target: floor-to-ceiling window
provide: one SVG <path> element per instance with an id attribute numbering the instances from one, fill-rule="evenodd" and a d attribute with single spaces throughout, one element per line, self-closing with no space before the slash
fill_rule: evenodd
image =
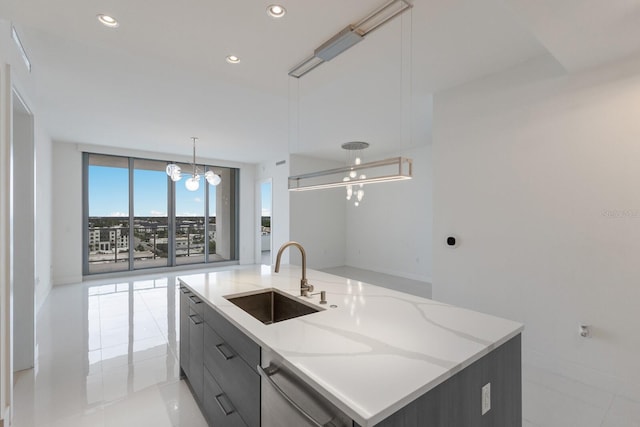
<path id="1" fill-rule="evenodd" d="M 97 156 L 91 155 L 88 159 L 88 166 L 85 171 L 88 175 L 85 180 L 88 187 L 87 202 L 88 210 L 85 214 L 88 220 L 85 272 L 90 274 L 126 270 L 130 270 L 129 254 L 129 163 L 127 158 L 111 156 Z"/>
<path id="2" fill-rule="evenodd" d="M 134 241 L 132 245 L 134 257 L 134 269 L 168 266 L 169 257 L 168 245 L 169 241 L 168 222 L 168 195 L 169 183 L 166 172 L 166 162 L 138 159 L 133 159 L 133 181 Z"/>
<path id="3" fill-rule="evenodd" d="M 199 172 L 213 171 L 222 178 L 217 185 L 210 185 L 205 178 L 201 178 L 199 187 L 192 192 L 186 188 L 185 181 L 191 174 L 194 165 L 181 164 L 184 179 L 173 182 L 166 173 L 167 162 L 163 161 L 84 153 L 84 193 L 85 229 L 84 274 L 124 271 L 138 269 L 237 260 L 237 188 L 238 173 L 237 169 L 198 164 Z"/>

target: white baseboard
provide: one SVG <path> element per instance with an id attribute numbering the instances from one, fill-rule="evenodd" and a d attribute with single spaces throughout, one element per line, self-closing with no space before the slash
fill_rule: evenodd
<path id="1" fill-rule="evenodd" d="M 64 285 L 80 283 L 84 280 L 83 279 L 82 275 L 77 275 L 72 276 L 53 277 L 52 282 L 53 286 Z"/>

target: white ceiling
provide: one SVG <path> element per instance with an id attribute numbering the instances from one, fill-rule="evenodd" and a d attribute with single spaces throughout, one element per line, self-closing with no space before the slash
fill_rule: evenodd
<path id="1" fill-rule="evenodd" d="M 570 72 L 639 53 L 640 45 L 640 4 L 639 0 L 414 0 L 414 9 L 371 34 L 361 43 L 299 80 L 288 77 L 286 72 L 336 32 L 367 14 L 386 0 L 282 0 L 289 13 L 281 20 L 273 20 L 264 12 L 271 0 L 249 1 L 228 0 L 154 1 L 108 0 L 99 4 L 84 0 L 3 0 L 0 16 L 15 22 L 32 61 L 37 88 L 36 103 L 43 127 L 56 140 L 183 154 L 190 152 L 190 136 L 200 136 L 198 156 L 248 162 L 279 159 L 291 151 L 342 160 L 340 144 L 353 139 L 371 142 L 370 156 L 430 142 L 432 93 L 512 66 L 549 52 Z M 100 26 L 95 17 L 99 12 L 116 16 L 122 25 L 114 30 Z M 234 67 L 223 60 L 229 53 L 240 56 L 242 62 Z"/>

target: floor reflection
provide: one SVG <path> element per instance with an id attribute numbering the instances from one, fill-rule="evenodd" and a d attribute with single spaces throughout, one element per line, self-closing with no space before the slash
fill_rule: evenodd
<path id="1" fill-rule="evenodd" d="M 120 426 L 206 426 L 204 420 L 185 384 L 179 377 L 179 299 L 175 276 L 166 275 L 151 278 L 97 282 L 55 287 L 38 315 L 37 328 L 38 361 L 35 369 L 21 372 L 16 375 L 14 425 L 18 427 L 63 425 Z"/>

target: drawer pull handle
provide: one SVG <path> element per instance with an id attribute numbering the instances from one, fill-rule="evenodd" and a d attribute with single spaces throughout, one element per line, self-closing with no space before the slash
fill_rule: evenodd
<path id="1" fill-rule="evenodd" d="M 191 292 L 190 291 L 187 287 L 183 286 L 181 286 L 180 289 L 183 294 L 187 294 Z"/>
<path id="2" fill-rule="evenodd" d="M 226 417 L 232 414 L 235 410 L 224 393 L 215 396 L 215 399 L 218 405 Z M 223 397 L 228 402 L 228 406 L 232 409 L 227 410 L 227 409 L 223 403 L 222 400 Z"/>
<path id="3" fill-rule="evenodd" d="M 199 303 L 203 302 L 194 295 L 190 295 L 192 296 L 189 296 L 189 299 L 195 304 L 201 304 Z"/>
<path id="4" fill-rule="evenodd" d="M 227 350 L 228 354 L 222 349 L 227 347 L 224 345 L 226 344 L 222 343 L 215 346 L 218 352 L 223 356 L 225 360 L 229 360 L 233 358 L 235 356 L 234 355 L 231 351 Z"/>
<path id="5" fill-rule="evenodd" d="M 189 315 L 190 320 L 196 325 L 202 324 L 203 322 L 201 318 L 196 314 L 192 315 Z"/>

